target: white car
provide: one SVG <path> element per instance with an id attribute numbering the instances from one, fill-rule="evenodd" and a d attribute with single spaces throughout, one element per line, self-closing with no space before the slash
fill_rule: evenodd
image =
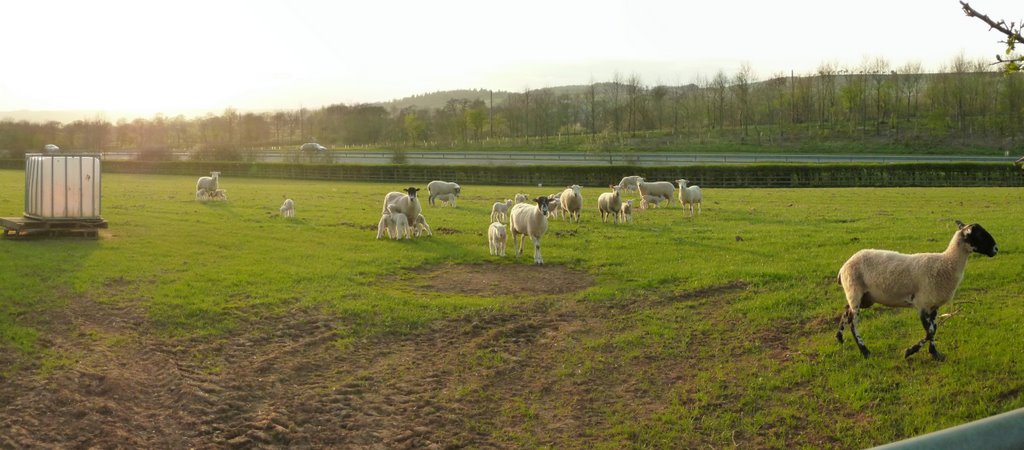
<path id="1" fill-rule="evenodd" d="M 60 151 L 60 149 L 57 145 L 51 144 L 46 144 L 44 147 L 44 151 L 48 153 L 56 153 Z"/>
<path id="2" fill-rule="evenodd" d="M 311 151 L 315 152 L 326 151 L 327 148 L 317 143 L 305 143 L 300 146 L 300 151 Z"/>

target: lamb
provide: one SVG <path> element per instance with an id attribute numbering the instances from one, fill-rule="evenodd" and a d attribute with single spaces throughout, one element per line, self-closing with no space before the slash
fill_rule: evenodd
<path id="1" fill-rule="evenodd" d="M 405 193 L 399 192 L 391 192 L 386 195 L 383 206 L 382 213 L 392 212 L 393 213 L 401 213 L 409 217 L 418 217 L 422 212 L 421 204 L 417 201 L 416 193 L 421 189 L 413 187 L 409 187 L 405 189 Z"/>
<path id="2" fill-rule="evenodd" d="M 196 200 L 199 201 L 204 201 L 209 199 L 209 194 L 205 188 L 201 188 L 196 191 Z"/>
<path id="3" fill-rule="evenodd" d="M 508 211 L 512 207 L 513 203 L 513 199 L 507 199 L 503 202 L 495 202 L 492 206 L 491 214 L 490 219 L 491 217 L 492 222 L 497 221 L 501 222 L 507 220 Z"/>
<path id="4" fill-rule="evenodd" d="M 560 208 L 563 215 L 570 223 L 574 217 L 577 223 L 579 223 L 580 216 L 580 212 L 582 209 L 582 203 L 581 186 L 573 184 L 562 191 L 560 195 Z"/>
<path id="5" fill-rule="evenodd" d="M 660 202 L 664 201 L 666 199 L 664 197 L 653 195 L 644 195 L 641 199 L 641 204 L 640 209 L 646 209 L 652 205 L 656 208 L 659 206 Z"/>
<path id="6" fill-rule="evenodd" d="M 209 193 L 216 191 L 219 187 L 219 178 L 220 172 L 210 172 L 210 177 L 200 177 L 197 181 L 196 188 L 197 194 L 200 189 L 205 189 Z"/>
<path id="7" fill-rule="evenodd" d="M 685 208 L 689 205 L 690 215 L 692 218 L 694 214 L 693 204 L 697 204 L 697 214 L 700 214 L 702 201 L 702 192 L 699 186 L 687 186 L 689 180 L 681 179 L 676 181 L 679 185 L 679 192 L 678 197 L 681 207 Z"/>
<path id="8" fill-rule="evenodd" d="M 407 217 L 404 214 L 398 213 L 387 212 L 382 214 L 379 223 L 378 221 L 377 240 L 381 239 L 386 232 L 391 239 L 401 239 L 409 235 L 409 225 Z"/>
<path id="9" fill-rule="evenodd" d="M 454 209 L 456 206 L 456 202 L 457 194 L 451 193 L 446 194 L 442 194 L 435 196 L 435 200 L 440 200 L 442 203 L 442 205 L 451 205 Z"/>
<path id="10" fill-rule="evenodd" d="M 606 222 L 608 216 L 612 216 L 613 223 L 618 224 L 622 205 L 621 192 L 621 188 L 616 185 L 608 185 L 613 191 L 600 194 L 598 201 L 599 212 L 600 212 L 602 223 Z"/>
<path id="11" fill-rule="evenodd" d="M 928 351 L 936 361 L 946 358 L 935 348 L 934 339 L 937 327 L 936 318 L 938 308 L 950 301 L 963 278 L 968 256 L 974 252 L 994 257 L 998 250 L 995 239 L 979 224 L 966 225 L 956 220 L 958 227 L 944 253 L 928 253 L 904 254 L 886 250 L 866 249 L 858 251 L 845 262 L 839 271 L 837 281 L 844 289 L 847 306 L 841 317 L 836 339 L 842 344 L 844 324 L 849 324 L 851 332 L 860 351 L 865 358 L 870 354 L 856 328 L 857 314 L 862 307 L 867 308 L 876 303 L 892 307 L 912 307 L 918 310 L 920 319 L 926 333 L 925 338 L 905 350 L 904 357 L 909 357 L 919 351 L 922 345 L 928 342 Z"/>
<path id="12" fill-rule="evenodd" d="M 515 201 L 515 203 L 518 204 L 526 203 L 528 199 L 528 195 L 524 193 L 518 193 L 514 195 Z"/>
<path id="13" fill-rule="evenodd" d="M 488 234 L 490 255 L 505 256 L 505 251 L 507 239 L 507 231 L 505 226 L 499 222 L 492 222 L 488 229 Z"/>
<path id="14" fill-rule="evenodd" d="M 424 231 L 427 233 L 427 236 L 432 236 L 432 232 L 430 227 L 427 223 L 424 216 L 421 214 L 419 214 L 416 219 L 411 225 L 412 228 L 415 229 L 415 236 L 420 237 Z"/>
<path id="15" fill-rule="evenodd" d="M 535 199 L 536 206 L 527 204 L 518 204 L 513 206 L 510 212 L 510 223 L 509 227 L 517 257 L 522 256 L 526 236 L 530 236 L 534 245 L 534 261 L 536 265 L 543 265 L 543 260 L 540 248 L 540 239 L 547 230 L 548 198 L 541 195 Z M 517 246 L 517 237 L 520 238 Z"/>
<path id="16" fill-rule="evenodd" d="M 456 183 L 436 180 L 429 183 L 428 182 L 427 189 L 429 193 L 428 202 L 431 206 L 435 206 L 435 200 L 438 196 L 450 194 L 454 197 L 458 197 L 461 193 L 461 187 Z M 455 207 L 455 203 L 453 199 L 451 203 L 453 207 Z"/>
<path id="17" fill-rule="evenodd" d="M 644 178 L 639 178 L 637 185 L 641 197 L 652 196 L 659 196 L 667 200 L 671 206 L 671 199 L 675 192 L 675 186 L 670 182 L 665 181 L 653 182 L 647 182 L 642 179 Z"/>
<path id="18" fill-rule="evenodd" d="M 623 223 L 632 223 L 632 204 L 633 200 L 631 199 L 622 203 L 620 211 L 620 221 Z"/>
<path id="19" fill-rule="evenodd" d="M 282 205 L 279 209 L 280 213 L 283 217 L 290 218 L 295 218 L 295 213 L 294 202 L 291 198 L 286 198 Z"/>
<path id="20" fill-rule="evenodd" d="M 637 191 L 638 189 L 637 183 L 643 178 L 639 176 L 627 176 L 622 179 L 618 185 L 622 190 L 629 191 Z"/>
<path id="21" fill-rule="evenodd" d="M 227 201 L 227 191 L 224 189 L 217 189 L 207 194 L 210 199 L 217 200 Z"/>
<path id="22" fill-rule="evenodd" d="M 556 193 L 554 194 L 548 195 L 549 203 L 549 217 L 557 217 L 561 216 L 560 199 L 560 193 Z"/>

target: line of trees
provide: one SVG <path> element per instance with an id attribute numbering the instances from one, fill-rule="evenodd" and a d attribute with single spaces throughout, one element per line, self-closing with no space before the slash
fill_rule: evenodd
<path id="1" fill-rule="evenodd" d="M 462 148 L 483 149 L 510 143 L 519 147 L 554 141 L 564 148 L 631 150 L 684 149 L 699 146 L 747 146 L 826 145 L 833 142 L 882 144 L 914 150 L 925 148 L 984 148 L 1010 151 L 1020 148 L 1024 124 L 1024 73 L 1004 74 L 983 60 L 972 60 L 960 55 L 935 73 L 925 73 L 918 62 L 895 67 L 883 58 L 866 58 L 854 68 L 824 62 L 811 74 L 777 74 L 759 81 L 752 66 L 743 65 L 731 76 L 722 71 L 684 86 L 646 85 L 637 75 L 615 75 L 611 80 L 587 85 L 505 92 L 474 91 L 477 95 L 449 99 L 442 105 L 427 105 L 337 104 L 311 110 L 247 113 L 231 109 L 204 117 L 164 116 L 111 123 L 103 119 L 40 123 L 0 121 L 0 152 L 37 151 L 50 142 L 70 151 L 140 151 L 157 159 L 169 151 L 190 151 L 203 159 L 242 159 L 248 148 L 297 148 L 302 142 L 315 141 L 328 147 L 369 146 L 398 149 Z"/>

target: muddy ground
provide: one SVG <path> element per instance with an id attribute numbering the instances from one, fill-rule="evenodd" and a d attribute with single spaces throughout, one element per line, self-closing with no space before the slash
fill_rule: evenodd
<path id="1" fill-rule="evenodd" d="M 443 321 L 411 335 L 382 336 L 354 341 L 339 341 L 341 320 L 321 311 L 297 307 L 278 317 L 254 317 L 227 336 L 178 338 L 160 337 L 139 305 L 112 305 L 72 296 L 66 309 L 33 320 L 43 332 L 42 345 L 70 359 L 56 368 L 26 367 L 0 380 L 0 447 L 7 448 L 418 448 L 512 448 L 545 444 L 560 448 L 587 448 L 600 441 L 598 434 L 607 419 L 599 412 L 612 405 L 626 405 L 647 415 L 661 406 L 648 384 L 669 387 L 697 371 L 684 361 L 659 363 L 656 380 L 638 380 L 631 367 L 581 383 L 570 374 L 564 376 L 565 352 L 584 335 L 602 333 L 623 311 L 571 299 L 570 295 L 593 284 L 588 276 L 560 266 L 472 265 L 445 268 L 445 275 L 423 274 L 414 280 L 424 288 L 442 292 L 488 295 L 519 293 L 527 300 L 514 307 L 477 312 Z M 733 295 L 746 288 L 741 282 L 661 301 L 681 301 Z M 776 351 L 785 354 L 785 339 L 781 339 Z M 533 407 L 522 407 L 523 398 L 532 399 Z M 521 283 L 525 279 L 544 279 L 544 283 Z M 14 356 L 0 352 L 0 363 Z"/>

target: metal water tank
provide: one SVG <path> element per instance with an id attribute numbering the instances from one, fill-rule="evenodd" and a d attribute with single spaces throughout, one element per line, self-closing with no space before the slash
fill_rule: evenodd
<path id="1" fill-rule="evenodd" d="M 100 219 L 101 195 L 101 174 L 100 157 L 96 155 L 58 155 L 26 154 L 25 196 L 25 217 L 48 220 L 67 220 Z"/>

